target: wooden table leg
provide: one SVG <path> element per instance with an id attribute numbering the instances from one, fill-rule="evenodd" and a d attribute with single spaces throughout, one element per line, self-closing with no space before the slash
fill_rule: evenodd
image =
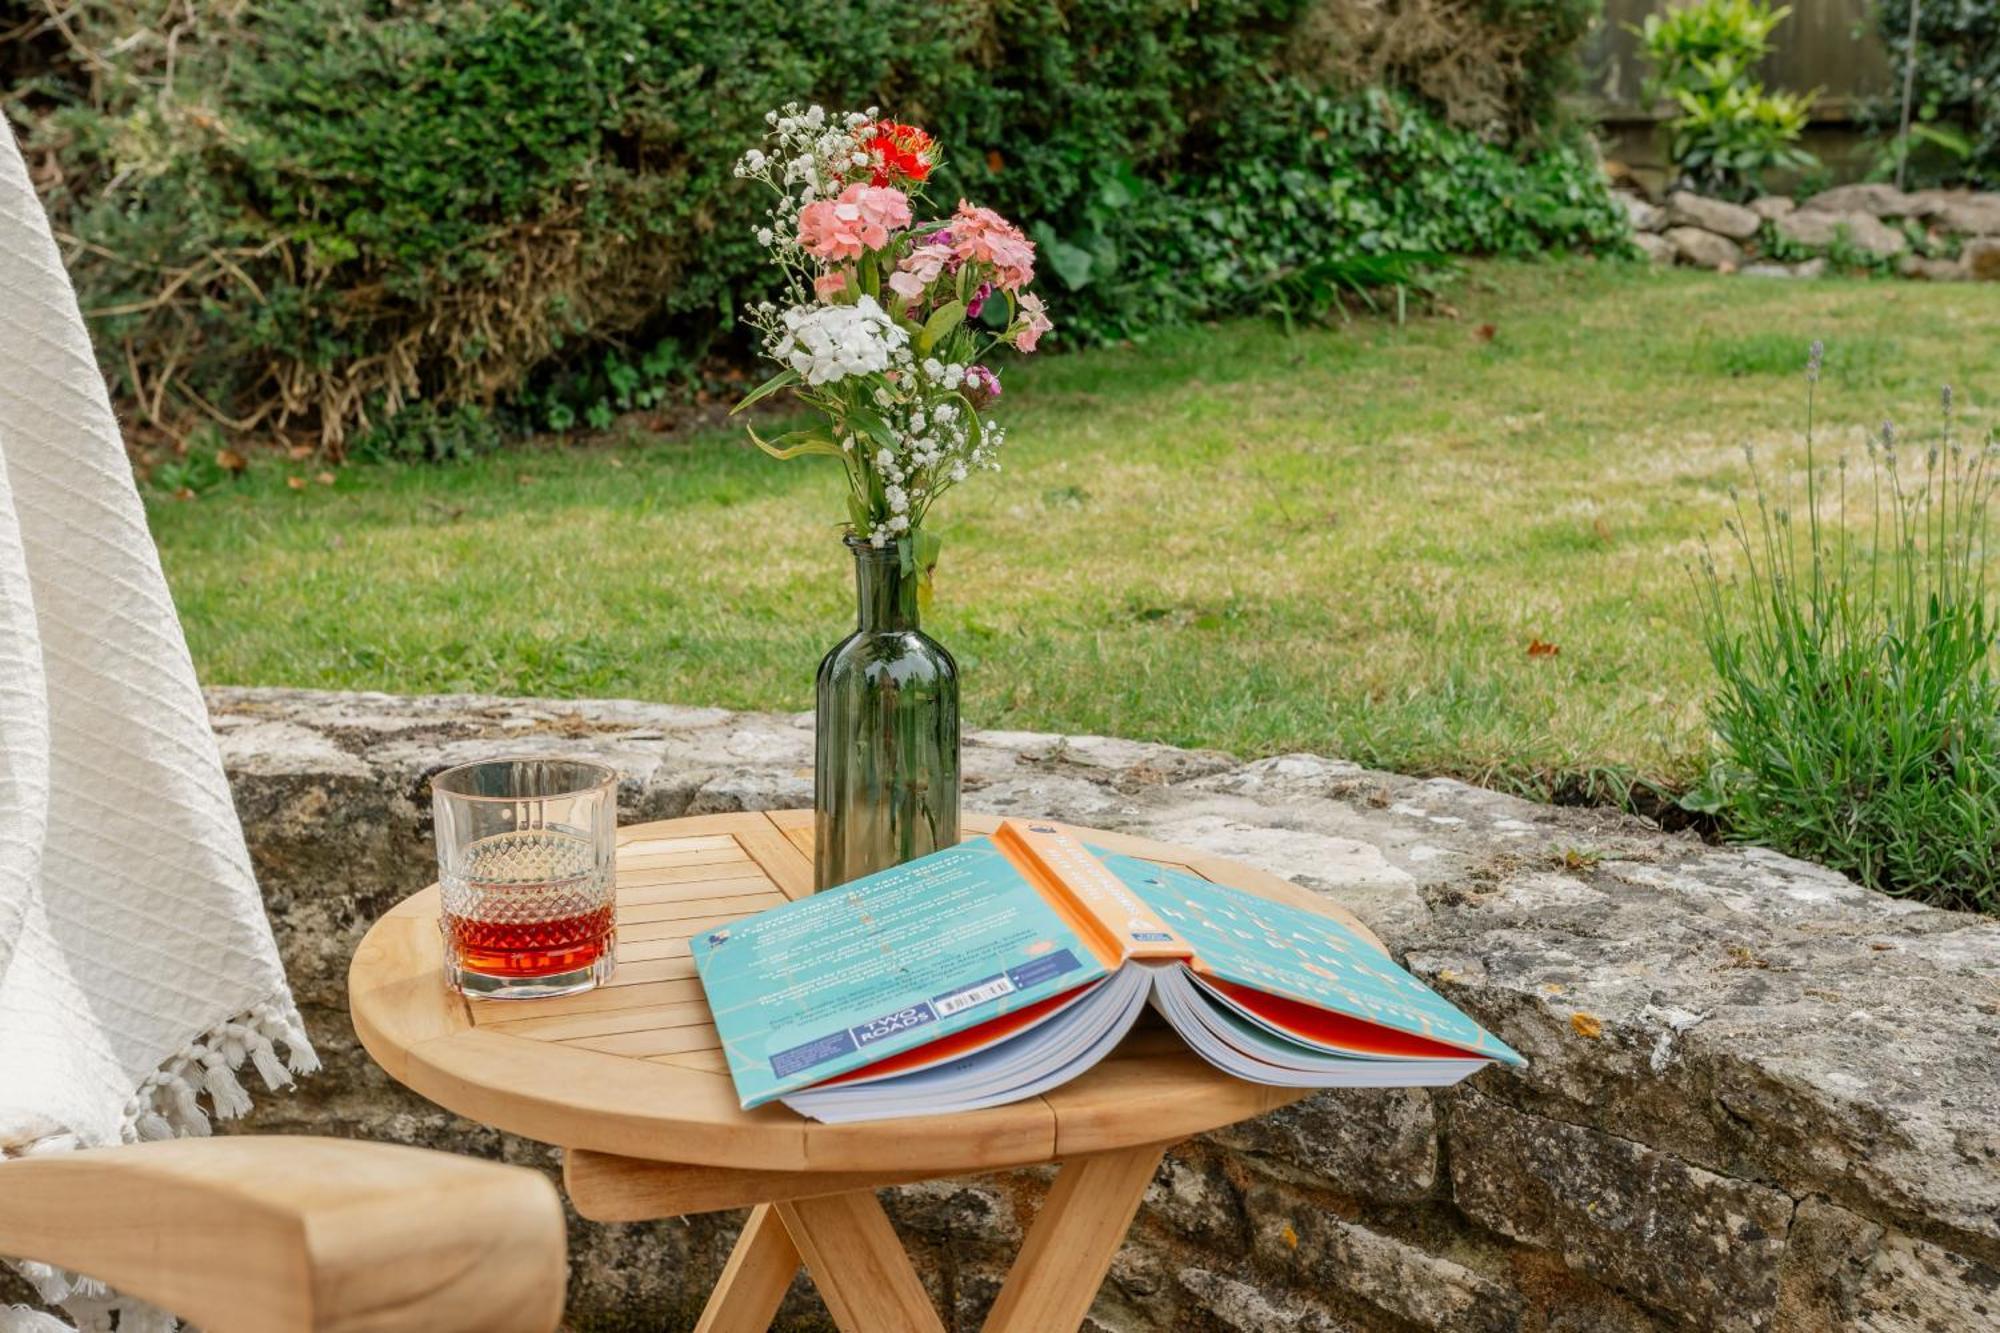
<path id="1" fill-rule="evenodd" d="M 696 1327 L 696 1333 L 766 1333 L 801 1263 L 801 1255 L 773 1205 L 765 1204 L 754 1207 Z"/>
<path id="2" fill-rule="evenodd" d="M 1126 1234 L 1167 1146 L 1155 1145 L 1095 1154 L 1066 1162 L 1034 1222 L 984 1326 L 985 1333 L 1065 1333 L 1080 1327 Z"/>
<path id="3" fill-rule="evenodd" d="M 856 1191 L 776 1203 L 775 1207 L 841 1333 L 943 1333 L 943 1325 L 873 1190 Z"/>

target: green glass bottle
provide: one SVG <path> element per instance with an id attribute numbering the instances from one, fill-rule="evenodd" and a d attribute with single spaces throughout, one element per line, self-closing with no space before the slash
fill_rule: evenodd
<path id="1" fill-rule="evenodd" d="M 880 548 L 849 539 L 855 563 L 858 610 L 857 629 L 825 655 L 816 682 L 815 887 L 822 890 L 955 844 L 959 838 L 960 752 L 958 669 L 950 653 L 920 630 L 914 573 L 905 574 L 895 545 Z"/>

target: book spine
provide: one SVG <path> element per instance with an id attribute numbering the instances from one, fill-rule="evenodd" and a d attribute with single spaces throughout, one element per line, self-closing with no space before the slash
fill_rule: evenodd
<path id="1" fill-rule="evenodd" d="M 1006 820 L 994 836 L 994 843 L 1025 872 L 1041 892 L 1074 917 L 1088 938 L 1109 955 L 1107 961 L 1112 967 L 1125 960 L 1192 959 L 1193 949 L 1076 838 L 1047 823 Z"/>

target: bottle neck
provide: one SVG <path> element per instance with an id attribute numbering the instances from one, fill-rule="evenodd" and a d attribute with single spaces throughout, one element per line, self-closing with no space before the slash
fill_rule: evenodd
<path id="1" fill-rule="evenodd" d="M 918 614 L 912 597 L 906 610 L 900 559 L 894 544 L 879 549 L 865 543 L 849 543 L 855 557 L 858 629 L 864 632 L 919 629 Z"/>

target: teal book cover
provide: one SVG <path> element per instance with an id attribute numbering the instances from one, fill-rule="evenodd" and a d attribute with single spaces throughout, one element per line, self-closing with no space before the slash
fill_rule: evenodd
<path id="1" fill-rule="evenodd" d="M 689 943 L 742 1104 L 751 1107 L 935 1040 L 1105 976 L 1107 969 L 1051 905 L 989 839 L 982 838 L 696 935 Z"/>
<path id="2" fill-rule="evenodd" d="M 1475 1055 L 1517 1065 L 1525 1063 L 1516 1052 L 1339 922 L 1304 909 L 1239 892 L 1195 876 L 1130 857 L 1099 852 L 1100 858 L 1194 949 L 1196 975 L 1210 974 L 1232 983 L 1450 1045 Z"/>

